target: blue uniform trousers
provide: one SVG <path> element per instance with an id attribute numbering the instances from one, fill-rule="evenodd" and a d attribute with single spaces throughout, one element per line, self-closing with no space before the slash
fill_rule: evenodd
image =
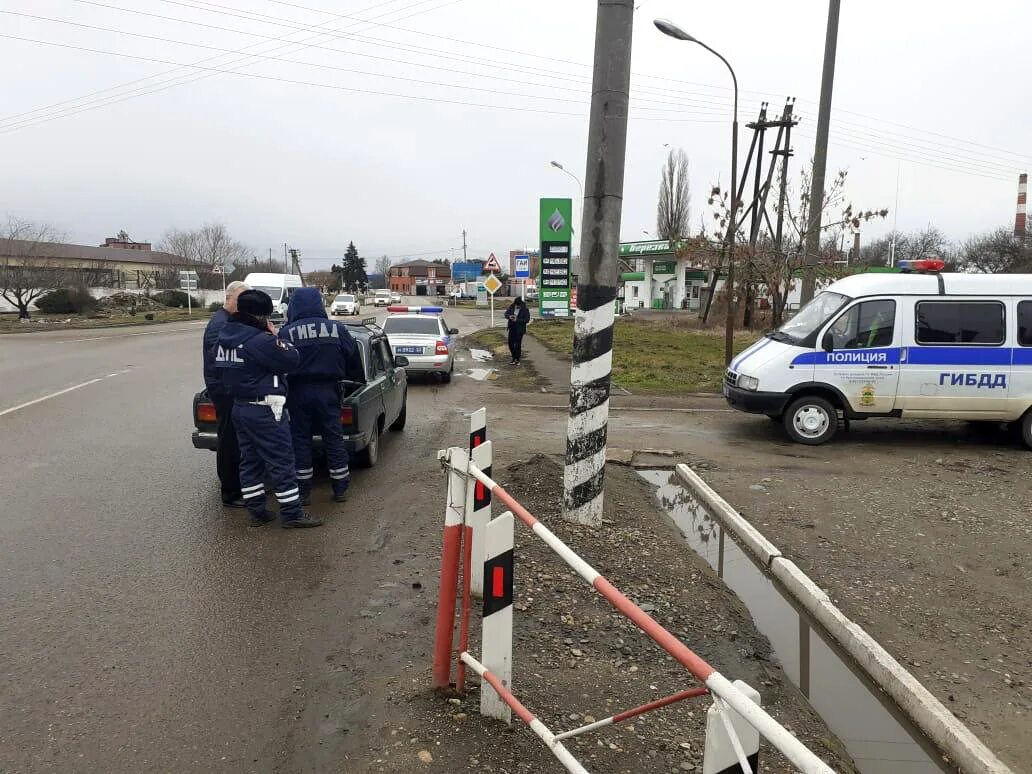
<path id="1" fill-rule="evenodd" d="M 302 517 L 299 489 L 295 478 L 294 461 L 289 422 L 285 414 L 278 422 L 269 406 L 236 401 L 232 414 L 240 449 L 240 476 L 241 492 L 251 516 L 266 517 L 266 494 L 264 481 L 268 479 L 280 506 L 281 521 L 291 521 Z"/>
<path id="2" fill-rule="evenodd" d="M 312 444 L 313 435 L 321 435 L 334 494 L 339 495 L 346 491 L 350 482 L 349 456 L 344 444 L 340 415 L 340 400 L 336 383 L 328 381 L 292 383 L 287 400 L 295 460 L 297 480 L 303 494 L 309 494 L 313 477 Z"/>

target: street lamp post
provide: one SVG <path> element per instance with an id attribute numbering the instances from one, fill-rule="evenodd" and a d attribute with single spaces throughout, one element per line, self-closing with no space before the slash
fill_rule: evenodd
<path id="1" fill-rule="evenodd" d="M 560 170 L 575 180 L 578 185 L 580 193 L 580 202 L 583 204 L 584 195 L 583 186 L 578 177 L 568 170 L 560 163 L 558 161 L 552 160 L 550 165 Z M 574 213 L 574 224 L 580 223 L 575 213 Z M 571 227 L 571 234 L 576 230 Z"/>
<path id="2" fill-rule="evenodd" d="M 733 351 L 733 339 L 736 310 L 734 283 L 734 272 L 735 264 L 734 255 L 737 221 L 738 200 L 737 191 L 738 112 L 738 86 L 736 74 L 727 59 L 714 49 L 690 35 L 671 21 L 663 19 L 655 19 L 654 24 L 662 33 L 679 40 L 696 43 L 720 59 L 731 73 L 734 89 L 734 106 L 732 132 L 731 169 L 730 212 L 727 238 L 728 264 L 726 285 L 728 294 L 725 326 L 725 365 L 730 363 Z"/>

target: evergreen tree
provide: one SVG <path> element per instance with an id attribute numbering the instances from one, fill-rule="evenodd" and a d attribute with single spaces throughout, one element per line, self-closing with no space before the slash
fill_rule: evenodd
<path id="1" fill-rule="evenodd" d="M 343 262 L 342 271 L 342 280 L 344 288 L 354 291 L 368 284 L 365 259 L 359 256 L 357 249 L 353 242 L 349 242 Z"/>

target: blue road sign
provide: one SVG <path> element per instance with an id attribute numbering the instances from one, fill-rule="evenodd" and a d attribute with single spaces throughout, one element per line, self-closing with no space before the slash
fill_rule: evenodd
<path id="1" fill-rule="evenodd" d="M 529 278 L 530 270 L 530 260 L 528 255 L 516 255 L 514 258 L 514 278 Z"/>

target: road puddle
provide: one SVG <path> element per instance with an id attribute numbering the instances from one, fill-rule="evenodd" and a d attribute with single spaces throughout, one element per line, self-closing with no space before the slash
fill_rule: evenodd
<path id="1" fill-rule="evenodd" d="M 797 610 L 776 584 L 730 537 L 726 538 L 721 523 L 691 493 L 671 470 L 638 470 L 640 476 L 657 488 L 656 499 L 680 530 L 689 546 L 716 571 L 730 590 L 746 605 L 758 629 L 768 638 L 787 676 L 798 688 L 845 746 L 862 774 L 933 774 L 956 770 L 941 763 L 931 743 L 902 714 L 894 703 L 856 669 L 853 663 L 806 613 Z"/>
<path id="2" fill-rule="evenodd" d="M 488 369 L 472 368 L 467 370 L 465 375 L 473 379 L 478 381 L 493 380 L 497 378 L 495 374 L 495 369 Z"/>
<path id="3" fill-rule="evenodd" d="M 471 348 L 469 350 L 470 354 L 474 361 L 483 362 L 487 362 L 493 360 L 493 356 L 492 353 L 486 350 Z"/>

